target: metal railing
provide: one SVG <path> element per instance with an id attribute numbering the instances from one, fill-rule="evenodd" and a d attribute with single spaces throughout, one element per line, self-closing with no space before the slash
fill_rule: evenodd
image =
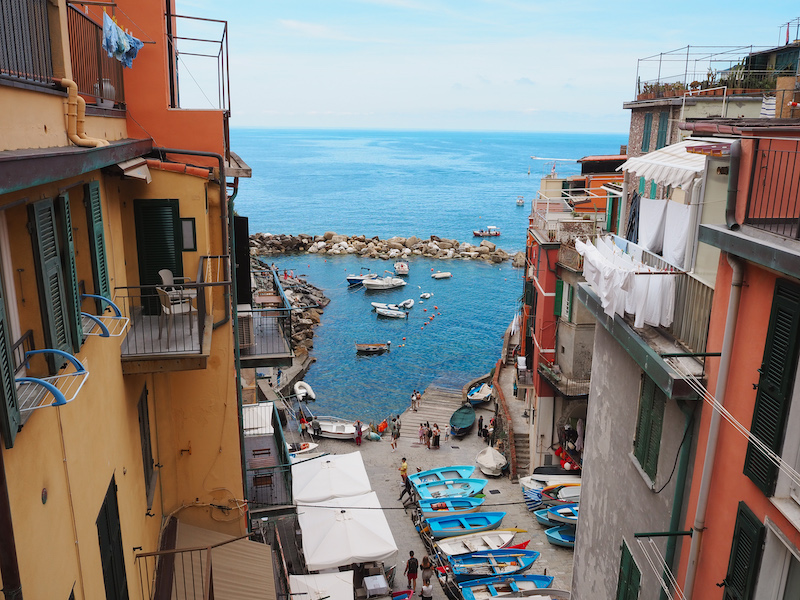
<path id="1" fill-rule="evenodd" d="M 759 139 L 757 140 L 746 210 L 745 224 L 779 235 L 794 239 L 800 239 L 800 142 L 791 140 Z"/>
<path id="2" fill-rule="evenodd" d="M 17 81 L 48 86 L 52 86 L 53 68 L 48 12 L 48 0 L 3 0 L 0 4 L 0 77 Z"/>
<path id="3" fill-rule="evenodd" d="M 558 258 L 558 262 L 562 265 L 578 272 L 582 272 L 584 260 L 582 256 L 575 250 L 574 246 L 567 244 L 563 244 L 559 247 Z"/>
<path id="4" fill-rule="evenodd" d="M 241 357 L 283 354 L 291 352 L 292 339 L 291 304 L 286 296 L 280 281 L 279 273 L 270 269 L 259 271 L 251 271 L 251 277 L 255 285 L 254 300 L 265 295 L 276 300 L 245 309 L 238 309 L 238 331 Z"/>
<path id="5" fill-rule="evenodd" d="M 97 23 L 74 6 L 70 4 L 67 8 L 67 22 L 69 34 L 69 45 L 73 79 L 76 83 L 80 94 L 94 97 L 96 106 L 111 108 L 116 104 L 125 105 L 122 63 L 112 57 L 102 48 L 102 26 Z"/>
<path id="6" fill-rule="evenodd" d="M 26 353 L 35 349 L 33 334 L 32 330 L 29 329 L 17 340 L 12 344 L 11 348 L 14 366 L 14 371 L 16 375 L 26 366 Z"/>
<path id="7" fill-rule="evenodd" d="M 590 379 L 580 380 L 572 379 L 559 372 L 555 367 L 557 366 L 544 361 L 538 364 L 537 372 L 543 377 L 564 397 L 571 398 L 588 397 L 590 386 Z"/>

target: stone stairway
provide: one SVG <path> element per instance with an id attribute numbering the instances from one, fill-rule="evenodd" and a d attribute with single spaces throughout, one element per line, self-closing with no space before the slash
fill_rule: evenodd
<path id="1" fill-rule="evenodd" d="M 449 424 L 451 415 L 462 404 L 462 396 L 460 391 L 430 386 L 423 393 L 418 411 L 414 412 L 408 409 L 401 415 L 401 424 L 400 438 L 409 442 L 411 446 L 419 445 L 418 431 L 420 423 L 429 422 L 432 426 L 435 422 L 443 432 L 445 425 Z M 442 433 L 442 441 L 445 435 Z"/>
<path id="2" fill-rule="evenodd" d="M 526 433 L 518 433 L 514 432 L 514 444 L 517 461 L 517 473 L 519 477 L 529 475 L 531 471 L 530 468 L 531 459 L 529 437 Z"/>

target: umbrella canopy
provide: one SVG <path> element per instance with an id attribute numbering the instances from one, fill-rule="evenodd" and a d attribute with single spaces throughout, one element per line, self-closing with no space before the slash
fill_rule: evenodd
<path id="1" fill-rule="evenodd" d="M 354 571 L 346 571 L 336 573 L 308 575 L 289 575 L 289 584 L 292 595 L 301 595 L 299 600 L 320 600 L 324 599 L 337 600 L 353 600 L 354 596 L 353 579 Z"/>
<path id="2" fill-rule="evenodd" d="M 314 503 L 332 498 L 360 495 L 371 491 L 371 485 L 359 451 L 342 455 L 327 455 L 311 460 L 303 461 L 292 466 L 292 486 L 293 496 L 296 502 Z"/>
<path id="3" fill-rule="evenodd" d="M 396 559 L 397 547 L 375 491 L 363 495 L 332 499 L 308 505 L 298 502 L 298 520 L 302 533 L 302 544 L 308 570 L 315 571 L 357 563 L 374 561 L 385 562 L 390 559 Z"/>

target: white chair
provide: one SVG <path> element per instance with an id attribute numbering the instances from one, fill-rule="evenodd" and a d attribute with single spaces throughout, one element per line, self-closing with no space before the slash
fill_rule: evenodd
<path id="1" fill-rule="evenodd" d="M 197 289 L 183 287 L 175 288 L 176 284 L 180 285 L 193 282 L 189 277 L 174 277 L 170 269 L 163 269 L 158 272 L 162 282 L 162 287 L 169 296 L 172 303 L 181 303 L 187 300 L 194 301 L 197 296 Z"/>
<path id="2" fill-rule="evenodd" d="M 159 316 L 159 340 L 161 339 L 164 320 L 167 322 L 167 347 L 170 344 L 171 332 L 175 315 L 189 315 L 190 335 L 193 331 L 193 324 L 194 318 L 193 314 L 197 314 L 197 311 L 188 298 L 178 302 L 174 301 L 167 291 L 162 288 L 156 287 L 161 305 L 161 312 Z"/>

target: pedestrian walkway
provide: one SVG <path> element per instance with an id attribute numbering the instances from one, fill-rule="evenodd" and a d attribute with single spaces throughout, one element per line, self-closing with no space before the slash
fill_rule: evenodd
<path id="1" fill-rule="evenodd" d="M 420 446 L 418 432 L 420 423 L 430 423 L 431 427 L 436 422 L 442 432 L 440 439 L 444 440 L 444 428 L 449 423 L 451 415 L 461 405 L 462 396 L 460 391 L 430 386 L 424 392 L 418 409 L 415 413 L 409 408 L 401 414 L 401 431 L 400 439 L 410 442 L 411 446 Z"/>

